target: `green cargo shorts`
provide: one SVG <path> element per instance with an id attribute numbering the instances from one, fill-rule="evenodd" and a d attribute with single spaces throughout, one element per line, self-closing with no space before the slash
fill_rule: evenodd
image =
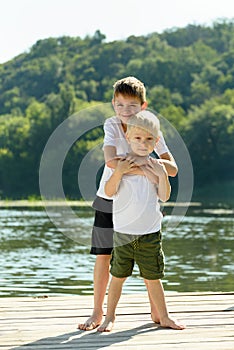
<path id="1" fill-rule="evenodd" d="M 135 261 L 137 265 L 138 265 L 141 277 L 148 280 L 152 280 L 161 279 L 164 275 L 164 255 L 162 250 L 161 233 L 160 231 L 148 234 L 140 235 L 133 235 L 114 232 L 114 248 L 112 252 L 110 273 L 114 276 L 118 278 L 124 278 L 130 276 L 132 273 Z"/>

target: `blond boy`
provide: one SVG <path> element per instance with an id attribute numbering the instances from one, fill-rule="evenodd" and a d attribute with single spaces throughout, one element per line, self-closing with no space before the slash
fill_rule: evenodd
<path id="1" fill-rule="evenodd" d="M 130 146 L 131 150 L 126 156 L 120 159 L 116 167 L 105 184 L 105 194 L 113 198 L 114 247 L 112 252 L 111 271 L 112 277 L 108 293 L 107 312 L 104 322 L 97 330 L 101 332 L 106 331 L 111 331 L 115 318 L 115 312 L 121 293 L 123 284 L 127 277 L 132 274 L 133 267 L 135 262 L 138 264 L 141 276 L 144 280 L 147 288 L 151 303 L 157 311 L 157 315 L 154 315 L 153 321 L 159 323 L 163 327 L 167 327 L 180 330 L 185 328 L 182 324 L 170 318 L 168 313 L 164 296 L 163 286 L 160 280 L 164 275 L 164 263 L 161 239 L 161 226 L 162 216 L 158 200 L 165 202 L 170 198 L 170 185 L 167 172 L 165 167 L 162 163 L 154 162 L 150 155 L 152 153 L 159 138 L 159 121 L 150 111 L 143 111 L 130 118 L 127 123 L 127 129 L 126 138 Z M 156 183 L 152 183 L 147 176 L 131 175 L 127 175 L 135 166 L 134 162 L 136 157 L 141 158 L 142 163 L 146 164 L 145 168 L 153 174 L 156 179 Z"/>

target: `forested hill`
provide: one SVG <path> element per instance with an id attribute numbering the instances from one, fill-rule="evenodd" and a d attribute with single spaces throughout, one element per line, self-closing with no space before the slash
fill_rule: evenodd
<path id="1" fill-rule="evenodd" d="M 187 146 L 193 163 L 196 186 L 220 182 L 227 182 L 233 179 L 234 165 L 234 21 L 220 20 L 210 26 L 190 25 L 184 28 L 167 30 L 161 34 L 153 33 L 146 36 L 131 36 L 121 41 L 106 42 L 104 34 L 97 30 L 93 37 L 70 37 L 50 38 L 36 42 L 29 51 L 20 55 L 0 66 L 0 198 L 22 198 L 39 195 L 38 172 L 42 152 L 49 137 L 55 128 L 71 114 L 100 102 L 110 102 L 112 97 L 112 86 L 116 80 L 129 75 L 135 76 L 145 83 L 147 90 L 147 99 L 151 108 L 166 117 L 179 132 Z M 101 141 L 103 134 L 100 128 L 91 132 L 74 145 L 65 162 L 63 178 L 67 196 L 71 198 L 81 198 L 77 187 L 77 171 L 82 158 L 90 148 Z"/>

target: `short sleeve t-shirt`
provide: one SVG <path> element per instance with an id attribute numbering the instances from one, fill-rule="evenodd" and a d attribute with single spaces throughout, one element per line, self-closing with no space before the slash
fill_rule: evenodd
<path id="1" fill-rule="evenodd" d="M 145 176 L 137 175 L 123 175 L 118 191 L 113 197 L 113 220 L 114 230 L 121 233 L 134 234 L 140 235 L 143 234 L 147 234 L 159 231 L 161 229 L 162 215 L 158 201 L 157 190 L 156 185 L 151 183 Z"/>
<path id="2" fill-rule="evenodd" d="M 105 120 L 104 127 L 104 134 L 105 132 L 103 147 L 108 146 L 112 146 L 116 147 L 116 155 L 121 155 L 121 156 L 125 155 L 130 152 L 129 145 L 127 141 L 119 117 L 114 116 Z M 111 169 L 106 166 L 105 165 L 102 176 L 97 193 L 97 196 L 108 199 L 112 199 L 105 194 L 104 188 L 106 180 L 110 177 Z M 161 154 L 169 152 L 169 151 L 162 134 L 160 130 L 159 139 L 157 143 L 155 148 L 155 152 L 160 156 Z"/>

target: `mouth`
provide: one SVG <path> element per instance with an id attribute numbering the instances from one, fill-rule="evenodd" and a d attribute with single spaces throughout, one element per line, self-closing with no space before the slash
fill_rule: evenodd
<path id="1" fill-rule="evenodd" d="M 129 115 L 125 116 L 121 115 L 121 118 L 127 119 L 131 117 L 131 115 Z"/>

